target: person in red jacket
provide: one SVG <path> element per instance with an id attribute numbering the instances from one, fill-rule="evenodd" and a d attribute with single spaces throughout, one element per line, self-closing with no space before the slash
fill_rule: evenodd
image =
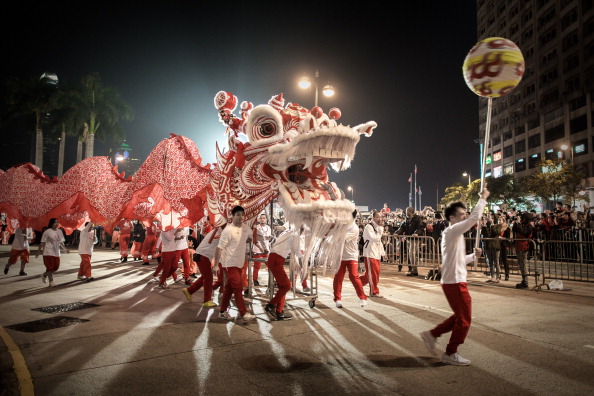
<path id="1" fill-rule="evenodd" d="M 119 237 L 120 253 L 121 257 L 120 262 L 128 262 L 128 256 L 129 252 L 128 248 L 130 241 L 132 228 L 133 226 L 131 221 L 126 219 L 121 219 L 119 223 L 118 223 L 120 231 Z"/>

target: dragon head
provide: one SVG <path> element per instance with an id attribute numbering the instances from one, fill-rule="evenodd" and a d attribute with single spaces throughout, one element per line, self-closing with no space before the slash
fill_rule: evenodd
<path id="1" fill-rule="evenodd" d="M 315 107 L 310 110 L 292 102 L 286 105 L 282 94 L 274 95 L 267 104 L 255 106 L 248 102 L 241 103 L 241 115 L 237 118 L 233 113 L 238 101 L 233 94 L 221 91 L 215 97 L 215 107 L 219 110 L 219 120 L 227 126 L 229 151 L 223 154 L 218 150 L 218 165 L 213 174 L 213 192 L 209 207 L 225 216 L 233 205 L 240 204 L 245 208 L 248 221 L 255 218 L 271 200 L 277 197 L 288 222 L 295 225 L 306 225 L 313 239 L 325 236 L 319 234 L 346 227 L 352 223 L 352 213 L 355 209 L 354 204 L 346 199 L 345 193 L 334 183 L 329 180 L 327 169 L 331 168 L 338 172 L 348 168 L 355 155 L 355 150 L 361 135 L 370 136 L 377 125 L 372 121 L 353 127 L 337 124 L 342 114 L 338 108 L 332 108 L 326 115 L 320 107 Z M 245 136 L 245 142 L 240 141 L 239 136 Z"/>

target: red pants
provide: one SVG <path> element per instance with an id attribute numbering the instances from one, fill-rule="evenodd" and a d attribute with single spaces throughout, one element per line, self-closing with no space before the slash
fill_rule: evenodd
<path id="1" fill-rule="evenodd" d="M 178 279 L 175 273 L 178 268 L 178 262 L 180 258 L 182 250 L 176 250 L 178 251 L 163 252 L 160 266 L 162 265 L 163 270 L 160 277 L 160 284 L 165 284 L 168 277 L 172 276 L 174 280 Z"/>
<path id="2" fill-rule="evenodd" d="M 340 266 L 334 277 L 333 284 L 334 297 L 334 301 L 338 301 L 341 300 L 342 283 L 344 279 L 345 273 L 348 269 L 349 274 L 349 278 L 354 287 L 358 297 L 363 300 L 366 300 L 367 298 L 365 294 L 361 280 L 358 273 L 358 261 L 354 260 L 350 261 L 341 261 Z"/>
<path id="3" fill-rule="evenodd" d="M 122 258 L 127 257 L 128 255 L 128 245 L 130 241 L 130 234 L 120 234 L 119 238 L 120 252 Z"/>
<path id="4" fill-rule="evenodd" d="M 450 355 L 457 352 L 458 345 L 463 344 L 469 330 L 471 322 L 472 300 L 468 290 L 467 283 L 458 283 L 456 284 L 442 284 L 442 288 L 450 306 L 453 311 L 453 315 L 431 330 L 431 334 L 436 338 L 448 332 L 452 332 L 449 342 L 446 348 L 446 354 Z"/>
<path id="5" fill-rule="evenodd" d="M 235 304 L 242 318 L 247 312 L 245 305 L 243 295 L 242 268 L 236 267 L 228 267 L 223 269 L 226 276 L 226 280 L 221 302 L 220 311 L 224 312 L 228 309 L 231 297 L 233 295 L 235 300 Z"/>
<path id="6" fill-rule="evenodd" d="M 253 281 L 258 281 L 259 271 L 261 267 L 261 262 L 259 261 L 253 261 Z M 255 254 L 254 253 L 253 258 L 266 258 L 267 256 L 267 254 Z"/>
<path id="7" fill-rule="evenodd" d="M 188 280 L 191 272 L 190 264 L 191 266 L 191 261 L 188 248 L 185 249 L 177 251 L 182 260 L 182 266 L 183 276 L 185 280 Z"/>
<path id="8" fill-rule="evenodd" d="M 48 256 L 44 255 L 43 257 L 44 267 L 45 265 L 47 271 L 50 272 L 54 272 L 58 270 L 60 265 L 60 257 L 54 256 Z"/>
<path id="9" fill-rule="evenodd" d="M 363 286 L 369 283 L 371 277 L 372 289 L 372 294 L 379 294 L 379 289 L 378 287 L 380 271 L 380 260 L 367 257 L 364 257 L 366 272 L 363 276 L 360 277 Z"/>
<path id="10" fill-rule="evenodd" d="M 270 300 L 270 304 L 276 306 L 276 312 L 278 313 L 282 312 L 284 307 L 286 294 L 291 289 L 291 282 L 284 269 L 284 265 L 285 259 L 277 254 L 275 253 L 271 253 L 268 257 L 267 265 L 277 283 L 278 289 L 274 297 Z"/>
<path id="11" fill-rule="evenodd" d="M 16 263 L 19 257 L 20 257 L 22 263 L 28 263 L 29 261 L 30 253 L 28 249 L 19 250 L 13 249 L 11 249 L 9 258 L 8 262 L 9 266 Z"/>
<path id="12" fill-rule="evenodd" d="M 91 255 L 87 254 L 80 254 L 81 259 L 80 268 L 79 266 L 78 276 L 85 276 L 88 278 L 92 277 L 91 276 Z"/>
<path id="13" fill-rule="evenodd" d="M 134 241 L 131 248 L 130 255 L 131 255 L 135 258 L 140 258 L 141 256 L 142 242 L 140 242 Z"/>
<path id="14" fill-rule="evenodd" d="M 212 265 L 211 260 L 204 256 L 200 255 L 198 266 L 201 276 L 188 288 L 188 292 L 192 294 L 199 290 L 204 285 L 204 302 L 210 301 L 212 300 L 213 282 Z"/>
<path id="15" fill-rule="evenodd" d="M 148 262 L 150 260 L 148 259 L 149 253 L 154 259 L 155 257 L 155 252 L 156 240 L 157 242 L 156 236 L 151 234 L 152 235 L 147 235 L 143 243 L 142 242 L 141 253 L 141 257 L 144 262 Z"/>

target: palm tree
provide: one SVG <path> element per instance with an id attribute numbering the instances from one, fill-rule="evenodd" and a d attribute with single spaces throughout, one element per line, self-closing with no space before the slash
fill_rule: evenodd
<path id="1" fill-rule="evenodd" d="M 78 101 L 76 105 L 76 112 L 83 116 L 85 120 L 83 124 L 82 135 L 86 140 L 86 151 L 85 158 L 92 157 L 94 153 L 94 143 L 96 134 L 102 141 L 108 137 L 118 140 L 122 140 L 123 134 L 119 121 L 122 119 L 128 121 L 133 120 L 133 110 L 121 97 L 119 93 L 115 88 L 104 86 L 98 73 L 92 73 L 82 79 Z"/>
<path id="2" fill-rule="evenodd" d="M 43 164 L 43 118 L 57 107 L 57 78 L 55 74 L 45 73 L 39 78 L 33 77 L 27 80 L 16 78 L 10 78 L 7 84 L 8 89 L 7 102 L 9 107 L 8 112 L 8 117 L 13 118 L 24 115 L 29 116 L 33 115 L 35 120 L 36 139 L 35 150 L 35 164 L 42 170 Z"/>

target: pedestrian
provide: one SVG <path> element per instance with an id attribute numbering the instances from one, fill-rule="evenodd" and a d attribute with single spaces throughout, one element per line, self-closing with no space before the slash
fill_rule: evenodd
<path id="1" fill-rule="evenodd" d="M 419 235 L 423 235 L 424 231 L 424 225 L 420 216 L 416 214 L 413 207 L 407 207 L 406 212 L 406 218 L 395 234 L 398 235 L 406 235 L 410 237 L 403 240 L 407 249 L 407 256 L 409 272 L 408 271 L 407 276 L 418 276 L 418 269 L 417 264 L 419 252 L 419 246 L 420 242 L 418 238 Z M 398 270 L 400 270 L 402 266 L 400 264 Z"/>
<path id="2" fill-rule="evenodd" d="M 30 244 L 33 240 L 33 235 L 32 228 L 19 227 L 15 230 L 10 255 L 8 261 L 4 269 L 4 275 L 8 273 L 10 266 L 16 263 L 19 257 L 21 261 L 19 276 L 24 276 L 28 274 L 24 271 L 26 265 L 29 261 L 30 253 Z"/>
<path id="3" fill-rule="evenodd" d="M 136 219 L 133 220 L 133 224 L 130 239 L 131 243 L 132 241 L 132 246 L 130 251 L 130 255 L 134 257 L 134 261 L 137 261 L 141 259 L 142 251 L 142 245 L 146 237 L 146 232 L 144 227 L 142 223 Z"/>
<path id="4" fill-rule="evenodd" d="M 263 213 L 258 216 L 258 224 L 254 227 L 254 231 L 252 251 L 254 259 L 266 259 L 268 255 L 270 242 L 272 235 L 272 229 L 267 223 L 267 215 Z M 254 261 L 253 264 L 253 277 L 252 277 L 254 286 L 259 286 L 259 271 L 261 267 L 261 261 Z"/>
<path id="5" fill-rule="evenodd" d="M 91 275 L 91 258 L 95 244 L 97 239 L 93 222 L 87 222 L 80 234 L 79 238 L 78 252 L 81 258 L 78 274 L 78 279 L 82 281 L 90 282 L 94 279 Z"/>
<path id="6" fill-rule="evenodd" d="M 471 229 L 480 219 L 487 202 L 490 193 L 485 185 L 480 195 L 478 202 L 470 215 L 468 215 L 464 204 L 460 202 L 453 203 L 446 208 L 445 215 L 450 224 L 442 233 L 442 268 L 441 285 L 450 306 L 454 314 L 431 330 L 425 331 L 420 334 L 427 348 L 433 355 L 437 355 L 436 344 L 436 339 L 447 332 L 452 332 L 450 339 L 442 358 L 442 362 L 446 364 L 461 366 L 470 364 L 470 360 L 464 358 L 458 354 L 458 346 L 464 343 L 471 324 L 472 303 L 467 284 L 467 265 L 473 262 L 482 252 L 480 248 L 474 248 L 474 254 L 467 255 L 464 237 L 464 233 Z"/>
<path id="7" fill-rule="evenodd" d="M 357 214 L 357 210 L 353 210 L 353 224 L 347 229 L 340 265 L 333 279 L 333 291 L 336 307 L 342 308 L 342 285 L 347 269 L 349 273 L 349 278 L 355 289 L 356 293 L 360 300 L 361 308 L 367 304 L 367 297 L 364 291 L 363 285 L 359 277 L 358 268 L 358 243 L 359 229 L 354 220 Z"/>
<path id="8" fill-rule="evenodd" d="M 213 288 L 213 265 L 212 261 L 215 256 L 220 237 L 224 227 L 220 228 L 218 227 L 212 229 L 202 240 L 196 249 L 197 263 L 201 276 L 188 287 L 183 289 L 182 290 L 188 301 L 192 302 L 192 295 L 204 286 L 204 291 L 203 306 L 209 308 L 215 307 L 218 305 L 212 300 Z"/>
<path id="9" fill-rule="evenodd" d="M 284 307 L 287 293 L 291 287 L 291 282 L 284 268 L 285 260 L 292 250 L 298 255 L 304 253 L 299 251 L 300 246 L 300 238 L 299 231 L 289 227 L 279 235 L 271 246 L 267 262 L 267 266 L 271 273 L 278 288 L 274 296 L 265 306 L 265 310 L 272 320 L 279 321 L 288 320 L 292 319 L 292 315 L 284 312 Z M 269 287 L 272 287 L 272 280 L 269 279 Z"/>
<path id="10" fill-rule="evenodd" d="M 378 286 L 380 273 L 380 261 L 382 257 L 385 257 L 385 251 L 381 240 L 383 233 L 383 226 L 384 218 L 380 211 L 374 211 L 371 222 L 370 222 L 365 226 L 363 234 L 364 243 L 363 252 L 366 273 L 360 278 L 363 285 L 364 286 L 371 282 L 371 290 L 370 297 L 381 297 Z"/>
<path id="11" fill-rule="evenodd" d="M 132 225 L 131 221 L 125 219 L 121 219 L 119 223 L 119 234 L 120 256 L 121 254 L 120 262 L 128 262 L 129 245 L 131 236 Z"/>
<path id="12" fill-rule="evenodd" d="M 145 236 L 141 249 L 141 258 L 143 261 L 143 265 L 149 265 L 149 255 L 151 255 L 151 258 L 156 258 L 157 227 L 153 221 L 146 229 Z"/>
<path id="13" fill-rule="evenodd" d="M 71 252 L 64 246 L 65 238 L 62 230 L 58 229 L 59 225 L 56 218 L 51 218 L 49 222 L 48 227 L 43 233 L 39 247 L 36 254 L 36 259 L 42 252 L 44 266 L 46 267 L 46 271 L 42 275 L 42 282 L 46 284 L 49 278 L 49 286 L 54 288 L 55 284 L 53 278 L 54 273 L 59 269 L 60 263 L 60 253 L 62 248 L 67 254 Z"/>
<path id="14" fill-rule="evenodd" d="M 185 228 L 180 228 L 161 232 L 162 246 L 161 252 L 162 260 L 157 270 L 157 272 L 162 265 L 162 271 L 160 277 L 159 289 L 165 289 L 168 287 L 166 282 L 169 277 L 173 278 L 174 282 L 177 282 L 177 275 L 176 273 L 183 250 L 187 250 L 186 232 Z"/>
<path id="15" fill-rule="evenodd" d="M 221 302 L 219 318 L 233 321 L 233 317 L 227 312 L 232 294 L 235 299 L 235 304 L 244 322 L 255 319 L 255 315 L 248 312 L 245 306 L 242 292 L 243 288 L 242 275 L 242 269 L 246 260 L 246 244 L 252 241 L 252 230 L 248 225 L 243 223 L 245 212 L 242 206 L 236 206 L 231 210 L 232 218 L 232 222 L 222 231 L 215 255 L 215 265 L 221 262 L 225 276 L 224 288 Z"/>
<path id="16" fill-rule="evenodd" d="M 526 262 L 528 257 L 528 253 L 531 244 L 529 240 L 532 236 L 533 230 L 533 226 L 531 225 L 529 216 L 527 214 L 520 216 L 520 221 L 515 222 L 512 227 L 512 231 L 514 235 L 517 259 L 518 266 L 522 277 L 522 281 L 516 285 L 516 288 L 521 289 L 528 287 L 528 273 L 526 269 Z"/>

